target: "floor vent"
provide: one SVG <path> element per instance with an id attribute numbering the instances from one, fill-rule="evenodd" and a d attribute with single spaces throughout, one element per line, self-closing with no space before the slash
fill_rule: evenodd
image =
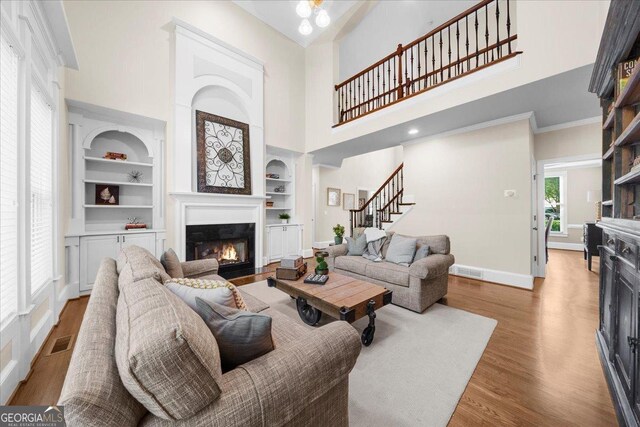
<path id="1" fill-rule="evenodd" d="M 480 279 L 480 281 L 483 277 L 483 273 L 482 270 L 472 268 L 456 266 L 455 270 L 453 274 L 465 277 L 467 277 L 475 279 Z"/>
<path id="2" fill-rule="evenodd" d="M 72 345 L 73 339 L 73 335 L 67 335 L 69 336 L 58 337 L 54 342 L 49 353 L 47 355 L 57 354 L 63 352 L 70 350 Z"/>

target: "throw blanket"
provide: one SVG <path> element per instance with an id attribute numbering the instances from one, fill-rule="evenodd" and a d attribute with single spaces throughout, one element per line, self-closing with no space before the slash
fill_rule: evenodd
<path id="1" fill-rule="evenodd" d="M 367 246 L 362 256 L 367 259 L 371 260 L 375 262 L 381 262 L 383 259 L 381 252 L 383 246 L 387 238 L 386 231 L 375 228 L 366 228 L 364 232 L 367 242 Z"/>

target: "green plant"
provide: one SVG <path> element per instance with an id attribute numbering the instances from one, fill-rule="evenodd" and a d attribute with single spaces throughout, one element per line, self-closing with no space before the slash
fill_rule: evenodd
<path id="1" fill-rule="evenodd" d="M 287 220 L 290 219 L 290 215 L 287 213 L 281 213 L 278 215 L 279 219 L 283 220 Z"/>
<path id="2" fill-rule="evenodd" d="M 342 238 L 344 235 L 345 231 L 345 227 L 339 224 L 337 224 L 337 225 L 333 227 L 333 231 L 336 237 Z"/>

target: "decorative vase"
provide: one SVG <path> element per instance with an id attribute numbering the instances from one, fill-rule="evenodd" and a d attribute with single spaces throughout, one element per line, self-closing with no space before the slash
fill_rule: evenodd
<path id="1" fill-rule="evenodd" d="M 335 236 L 334 239 L 335 244 L 337 245 L 342 244 L 343 238 L 342 236 Z"/>
<path id="2" fill-rule="evenodd" d="M 284 224 L 288 224 L 288 219 L 281 219 L 281 223 Z"/>

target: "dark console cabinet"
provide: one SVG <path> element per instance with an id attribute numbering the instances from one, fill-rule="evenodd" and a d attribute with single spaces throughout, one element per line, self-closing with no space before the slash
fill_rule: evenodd
<path id="1" fill-rule="evenodd" d="M 640 233 L 636 234 L 615 227 L 615 222 L 604 221 L 597 225 L 603 230 L 603 243 L 600 247 L 600 324 L 597 333 L 597 343 L 601 360 L 614 401 L 620 425 L 638 426 L 640 421 L 640 351 L 638 347 L 640 278 L 640 258 L 638 254 L 638 246 L 640 242 Z"/>

